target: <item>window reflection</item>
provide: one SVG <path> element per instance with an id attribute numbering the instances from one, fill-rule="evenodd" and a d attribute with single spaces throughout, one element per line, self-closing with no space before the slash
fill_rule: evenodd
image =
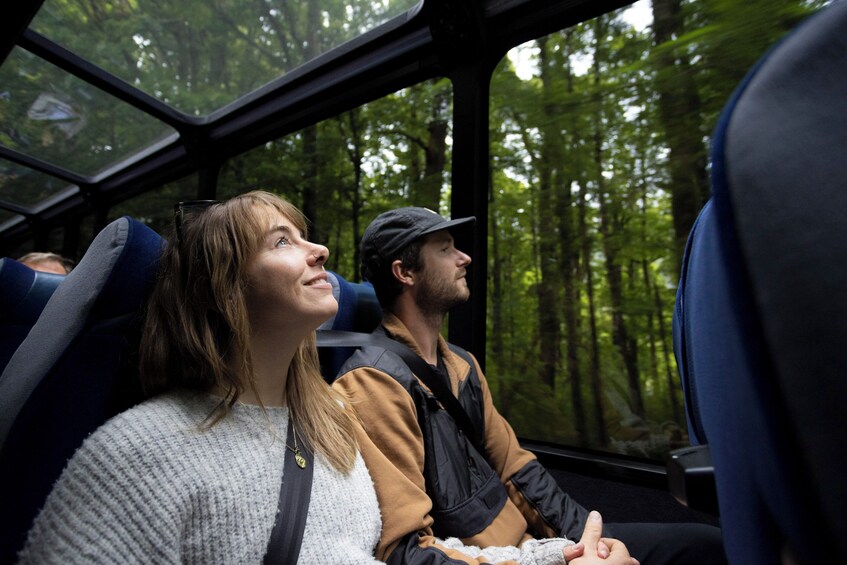
<path id="1" fill-rule="evenodd" d="M 132 157 L 138 159 L 142 150 L 176 134 L 172 129 L 137 109 L 114 98 L 20 48 L 16 47 L 0 68 L 0 82 L 3 92 L 0 102 L 0 144 L 45 162 L 62 167 L 80 175 L 93 176 L 115 164 Z"/>

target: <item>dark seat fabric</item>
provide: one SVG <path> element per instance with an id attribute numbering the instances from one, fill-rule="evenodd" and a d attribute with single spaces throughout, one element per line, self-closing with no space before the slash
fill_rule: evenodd
<path id="1" fill-rule="evenodd" d="M 328 271 L 329 281 L 333 287 L 333 294 L 340 305 L 336 315 L 325 322 L 318 330 L 338 330 L 371 333 L 381 321 L 382 313 L 372 285 L 368 283 L 351 283 L 333 271 Z M 319 345 L 319 355 L 322 373 L 327 381 L 331 383 L 335 379 L 340 368 L 355 350 L 356 346 L 344 347 L 324 347 Z"/>
<path id="2" fill-rule="evenodd" d="M 111 416 L 141 399 L 133 356 L 136 352 L 141 308 L 152 286 L 163 242 L 154 231 L 126 216 L 115 221 L 101 231 L 77 266 L 54 292 L 32 329 L 11 358 L 0 379 L 0 501 L 0 563 L 11 562 L 23 543 L 30 525 L 64 466 L 85 437 Z"/>
<path id="3" fill-rule="evenodd" d="M 65 275 L 36 271 L 10 258 L 1 258 L 0 263 L 0 373 L 4 369 L 12 355 L 31 329 L 52 294 L 65 277 Z"/>
<path id="4" fill-rule="evenodd" d="M 847 99 L 847 2 L 836 2 L 800 26 L 763 58 L 742 83 L 727 106 L 713 135 L 712 160 L 713 197 L 700 215 L 688 243 L 675 311 L 675 349 L 684 387 L 692 441 L 709 445 L 714 465 L 722 528 L 728 557 L 735 564 L 780 563 L 784 552 L 791 551 L 801 564 L 835 562 L 847 553 L 847 480 L 847 417 L 841 403 L 847 396 Z"/>

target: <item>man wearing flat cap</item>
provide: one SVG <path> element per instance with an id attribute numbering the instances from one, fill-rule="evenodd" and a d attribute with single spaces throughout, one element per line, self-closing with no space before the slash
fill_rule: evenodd
<path id="1" fill-rule="evenodd" d="M 580 540 L 590 513 L 567 495 L 532 453 L 521 448 L 509 423 L 496 411 L 485 377 L 472 354 L 446 341 L 440 334 L 444 317 L 452 307 L 469 299 L 470 292 L 466 278 L 472 258 L 455 247 L 452 233 L 473 228 L 475 217 L 448 220 L 427 208 L 405 207 L 380 214 L 366 229 L 361 242 L 362 276 L 373 284 L 384 315 L 373 344 L 362 347 L 343 365 L 333 386 L 346 393 L 368 436 L 361 450 L 378 491 L 384 526 L 376 557 L 391 563 L 486 563 L 484 555 L 477 560 L 451 549 L 450 538 L 458 538 L 467 546 L 509 546 L 537 548 L 538 556 L 525 555 L 519 562 L 540 563 L 543 551 L 558 553 L 559 563 L 568 540 Z M 603 534 L 621 540 L 640 563 L 725 563 L 719 529 L 701 524 L 605 524 Z M 608 553 L 604 544 L 584 549 L 586 556 Z"/>

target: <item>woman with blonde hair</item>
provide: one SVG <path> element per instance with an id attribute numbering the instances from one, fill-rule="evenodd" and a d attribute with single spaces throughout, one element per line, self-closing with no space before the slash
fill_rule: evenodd
<path id="1" fill-rule="evenodd" d="M 338 308 L 323 268 L 328 248 L 308 241 L 305 217 L 291 204 L 270 193 L 255 191 L 204 207 L 185 205 L 177 210 L 177 230 L 163 254 L 158 279 L 149 303 L 140 351 L 142 384 L 150 399 L 110 420 L 87 439 L 68 464 L 30 532 L 21 560 L 25 562 L 100 562 L 260 563 L 265 555 L 275 523 L 290 520 L 288 505 L 276 512 L 287 450 L 294 454 L 298 467 L 312 466 L 311 494 L 299 554 L 302 563 L 371 563 L 381 526 L 375 491 L 354 439 L 354 421 L 339 396 L 321 379 L 313 331 Z"/>

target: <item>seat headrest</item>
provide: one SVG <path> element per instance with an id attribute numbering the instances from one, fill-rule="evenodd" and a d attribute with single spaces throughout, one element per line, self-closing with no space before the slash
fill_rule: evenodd
<path id="1" fill-rule="evenodd" d="M 123 217 L 111 223 L 98 234 L 79 263 L 55 290 L 29 335 L 14 354 L 0 377 L 0 401 L 5 409 L 0 412 L 0 449 L 19 411 L 43 377 L 58 360 L 90 319 L 121 315 L 139 308 L 146 293 L 141 291 L 141 287 L 148 287 L 162 250 L 162 238 L 142 223 L 127 217 Z"/>
<path id="2" fill-rule="evenodd" d="M 372 285 L 368 283 L 351 283 L 333 271 L 327 271 L 329 281 L 333 288 L 333 294 L 339 304 L 336 315 L 324 322 L 317 330 L 338 330 L 370 333 L 377 327 L 382 318 L 382 313 Z M 328 382 L 332 382 L 343 363 L 355 351 L 356 347 L 320 347 L 319 352 L 322 373 Z"/>
<path id="3" fill-rule="evenodd" d="M 763 60 L 740 89 L 725 121 L 725 139 L 715 156 L 714 199 L 719 220 L 733 223 L 756 312 L 773 370 L 767 379 L 769 391 L 778 391 L 778 418 L 790 431 L 779 440 L 788 449 L 805 493 L 801 501 L 817 509 L 812 527 L 802 514 L 798 521 L 810 527 L 810 532 L 838 542 L 825 550 L 837 555 L 846 551 L 847 516 L 843 510 L 847 497 L 844 467 L 847 463 L 847 429 L 840 399 L 847 397 L 847 274 L 847 160 L 844 155 L 847 144 L 847 62 L 847 2 L 833 2 L 794 31 Z M 792 528 L 798 550 L 808 539 L 798 526 Z M 823 555 L 807 554 L 812 563 L 827 559 Z"/>
<path id="4" fill-rule="evenodd" d="M 0 259 L 0 314 L 0 324 L 32 325 L 38 317 L 52 294 L 64 279 L 65 275 L 36 271 L 9 257 Z"/>
<path id="5" fill-rule="evenodd" d="M 835 2 L 800 25 L 753 67 L 726 106 L 712 137 L 712 197 L 692 232 L 679 291 L 677 316 L 685 335 L 676 335 L 682 375 L 687 381 L 686 399 L 691 415 L 703 421 L 695 436 L 702 440 L 706 431 L 712 451 L 728 554 L 743 562 L 775 562 L 785 541 L 811 562 L 826 562 L 829 555 L 845 554 L 847 483 L 842 479 L 847 461 L 847 430 L 840 399 L 847 397 L 847 322 L 847 189 L 847 161 L 844 157 L 847 131 L 847 2 Z M 807 548 L 807 540 L 818 536 L 834 542 Z"/>

